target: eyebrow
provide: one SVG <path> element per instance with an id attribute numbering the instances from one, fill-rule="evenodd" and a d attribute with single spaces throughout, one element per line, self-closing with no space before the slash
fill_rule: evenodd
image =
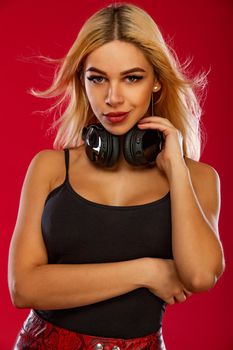
<path id="1" fill-rule="evenodd" d="M 145 70 L 139 67 L 134 67 L 134 68 L 121 72 L 120 75 L 123 75 L 134 72 L 146 72 Z M 86 72 L 91 71 L 91 72 L 95 72 L 105 75 L 106 75 L 108 74 L 103 71 L 99 69 L 94 67 L 91 67 L 87 69 Z"/>

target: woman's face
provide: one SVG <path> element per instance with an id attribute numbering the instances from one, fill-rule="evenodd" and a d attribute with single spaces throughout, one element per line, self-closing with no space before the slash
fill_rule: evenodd
<path id="1" fill-rule="evenodd" d="M 155 77 L 153 67 L 146 58 L 141 50 L 133 44 L 121 41 L 115 40 L 104 45 L 90 53 L 86 59 L 84 66 L 84 83 L 86 94 L 92 109 L 95 115 L 102 125 L 111 133 L 118 135 L 124 134 L 129 130 L 146 114 L 150 104 L 151 96 L 154 86 L 157 85 L 157 92 L 160 88 L 160 84 Z M 108 113 L 116 113 L 119 112 L 127 112 L 126 116 L 122 120 L 109 118 Z"/>

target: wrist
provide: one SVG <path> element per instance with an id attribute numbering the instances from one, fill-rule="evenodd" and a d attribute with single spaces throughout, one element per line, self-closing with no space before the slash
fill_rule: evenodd
<path id="1" fill-rule="evenodd" d="M 189 177 L 189 170 L 184 160 L 182 158 L 182 160 L 174 162 L 174 161 L 169 163 L 168 168 L 167 176 L 170 183 L 177 178 L 181 181 L 184 180 Z"/>
<path id="2" fill-rule="evenodd" d="M 150 287 L 151 273 L 152 270 L 151 265 L 151 258 L 147 257 L 145 257 L 143 258 L 137 259 L 136 273 L 137 275 L 136 280 L 137 278 L 137 287 L 140 288 L 148 288 Z"/>

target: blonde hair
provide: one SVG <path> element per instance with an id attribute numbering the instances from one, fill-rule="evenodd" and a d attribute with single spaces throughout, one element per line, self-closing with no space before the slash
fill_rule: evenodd
<path id="1" fill-rule="evenodd" d="M 31 88 L 30 93 L 36 97 L 47 98 L 57 98 L 55 103 L 47 111 L 59 110 L 59 119 L 54 119 L 51 129 L 57 129 L 57 134 L 54 143 L 54 148 L 59 149 L 69 147 L 75 147 L 82 143 L 81 135 L 84 126 L 91 122 L 94 115 L 91 109 L 81 82 L 82 68 L 88 54 L 99 47 L 111 41 L 116 40 L 132 43 L 141 49 L 154 68 L 154 71 L 162 86 L 161 90 L 156 93 L 154 110 L 156 115 L 167 118 L 182 133 L 184 154 L 192 159 L 199 160 L 201 152 L 202 130 L 200 126 L 202 110 L 200 104 L 206 82 L 206 75 L 202 73 L 192 79 L 188 77 L 186 72 L 188 64 L 181 65 L 174 51 L 165 41 L 158 27 L 149 14 L 137 6 L 126 3 L 114 3 L 101 9 L 93 15 L 85 22 L 72 46 L 65 57 L 61 59 L 53 59 L 42 56 L 45 61 L 56 65 L 54 79 L 50 87 L 42 92 Z"/>

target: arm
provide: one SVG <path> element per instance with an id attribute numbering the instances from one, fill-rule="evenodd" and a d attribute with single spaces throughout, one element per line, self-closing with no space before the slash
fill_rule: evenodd
<path id="1" fill-rule="evenodd" d="M 51 265 L 41 264 L 21 273 L 21 280 L 14 277 L 14 281 L 10 282 L 11 297 L 13 302 L 16 307 L 25 308 L 48 309 L 62 309 L 82 306 L 99 302 L 108 299 L 122 295 L 135 289 L 140 288 L 138 282 L 143 274 L 138 273 L 142 266 L 139 259 L 112 263 L 88 264 L 68 265 Z"/>
<path id="2" fill-rule="evenodd" d="M 35 156 L 30 165 L 24 181 L 21 195 L 18 215 L 10 247 L 9 258 L 9 267 L 8 271 L 9 287 L 12 300 L 15 306 L 24 308 L 28 307 L 46 309 L 55 309 L 75 307 L 90 304 L 121 295 L 131 291 L 140 287 L 144 274 L 145 264 L 142 263 L 143 258 L 128 261 L 112 263 L 68 265 L 52 265 L 48 264 L 47 254 L 41 231 L 41 217 L 46 197 L 50 191 L 51 187 L 51 178 L 55 178 L 57 171 L 60 167 L 61 173 L 65 171 L 63 168 L 63 151 L 42 151 Z"/>
<path id="3" fill-rule="evenodd" d="M 158 168 L 166 174 L 169 184 L 171 199 L 172 223 L 172 240 L 174 260 L 181 280 L 188 290 L 192 292 L 197 292 L 207 290 L 213 287 L 224 270 L 225 265 L 223 251 L 218 232 L 218 222 L 220 207 L 220 183 L 218 174 L 213 168 L 205 164 L 187 159 L 187 166 L 183 158 L 183 137 L 180 131 L 174 127 L 168 119 L 155 116 L 143 118 L 137 126 L 142 129 L 159 129 L 163 134 L 165 141 L 163 148 L 157 157 L 156 161 Z"/>
<path id="4" fill-rule="evenodd" d="M 222 247 L 219 237 L 218 228 L 218 222 L 220 207 L 220 184 L 219 177 L 216 171 L 210 166 L 187 159 L 187 167 L 184 162 L 170 164 L 170 171 L 169 180 L 171 197 L 172 215 L 172 239 L 174 259 L 181 279 L 188 288 L 193 291 L 202 291 L 213 287 L 224 270 L 224 259 Z"/>

